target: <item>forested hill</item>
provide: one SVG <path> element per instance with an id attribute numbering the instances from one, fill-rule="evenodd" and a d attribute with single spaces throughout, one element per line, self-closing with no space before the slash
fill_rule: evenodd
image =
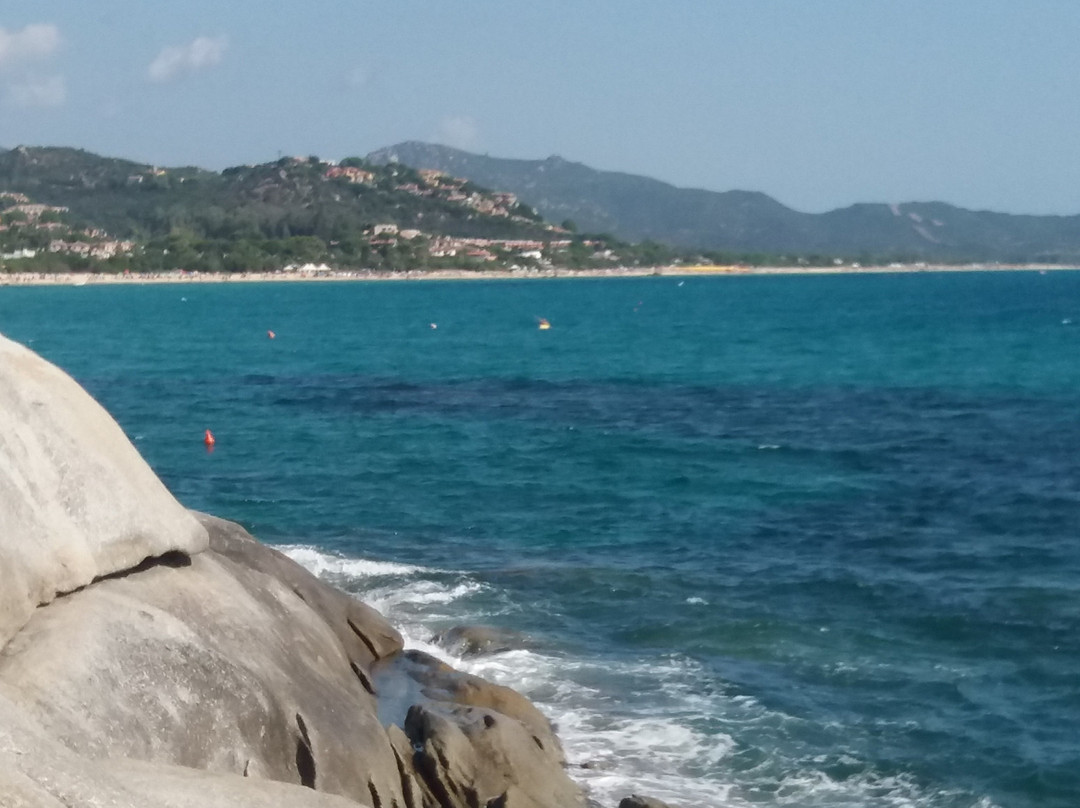
<path id="1" fill-rule="evenodd" d="M 424 265 L 433 239 L 443 236 L 478 239 L 545 239 L 561 234 L 509 194 L 488 191 L 463 180 L 398 165 L 374 166 L 357 157 L 334 164 L 314 157 L 285 158 L 272 163 L 230 168 L 219 173 L 191 167 L 165 168 L 100 156 L 77 149 L 19 147 L 0 154 L 0 253 L 16 249 L 72 253 L 65 245 L 127 240 L 125 265 L 137 269 L 199 268 L 210 269 L 264 269 L 290 262 L 326 261 L 339 266 L 402 268 Z"/>
<path id="2" fill-rule="evenodd" d="M 0 152 L 0 270 L 100 269 L 147 271 L 183 269 L 246 271 L 315 263 L 344 268 L 397 269 L 429 268 L 654 266 L 669 263 L 806 263 L 920 261 L 1080 264 L 1080 217 L 1022 216 L 966 210 L 941 203 L 865 204 L 821 214 L 801 214 L 758 192 L 685 190 L 646 177 L 599 171 L 554 157 L 538 161 L 496 159 L 422 143 L 409 143 L 335 163 L 314 157 L 293 157 L 216 172 L 193 167 L 159 167 L 67 148 L 16 148 Z"/>
<path id="3" fill-rule="evenodd" d="M 762 193 L 742 191 L 718 192 L 679 188 L 647 177 L 598 170 L 554 156 L 540 161 L 493 158 L 433 144 L 408 142 L 369 153 L 368 160 L 376 164 L 398 163 L 448 172 L 484 185 L 511 191 L 550 221 L 572 220 L 580 231 L 611 233 L 628 241 L 652 240 L 682 248 L 750 253 L 858 257 L 874 260 L 986 261 L 1080 263 L 1080 216 L 1027 216 L 968 210 L 942 203 L 860 204 L 818 215 L 794 211 Z"/>
<path id="4" fill-rule="evenodd" d="M 486 214 L 467 197 L 494 199 L 483 188 L 467 187 L 426 194 L 427 182 L 408 166 L 368 166 L 358 157 L 343 161 L 337 168 L 355 171 L 335 171 L 332 164 L 313 158 L 287 158 L 271 163 L 230 168 L 218 173 L 195 168 L 162 168 L 65 148 L 16 148 L 0 155 L 0 190 L 20 191 L 43 203 L 68 207 L 71 212 L 120 236 L 157 236 L 184 227 L 204 237 L 288 237 L 294 235 L 346 237 L 352 229 L 385 222 L 458 235 L 535 235 L 542 227 L 534 211 L 512 203 L 504 215 L 489 215 L 498 205 L 491 204 Z"/>

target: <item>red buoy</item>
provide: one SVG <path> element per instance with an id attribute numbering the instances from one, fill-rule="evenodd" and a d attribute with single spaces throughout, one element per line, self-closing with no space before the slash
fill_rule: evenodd
<path id="1" fill-rule="evenodd" d="M 204 443 L 208 448 L 212 447 L 216 444 L 216 440 L 213 434 L 210 429 L 206 429 L 204 436 Z"/>

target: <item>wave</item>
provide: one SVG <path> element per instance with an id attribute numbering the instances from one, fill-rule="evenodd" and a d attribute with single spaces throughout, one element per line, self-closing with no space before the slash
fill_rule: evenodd
<path id="1" fill-rule="evenodd" d="M 315 574 L 351 592 L 384 614 L 402 633 L 407 647 L 424 651 L 462 670 L 524 693 L 551 719 L 565 747 L 570 773 L 598 805 L 613 806 L 630 793 L 647 794 L 675 805 L 717 808 L 759 808 L 763 805 L 829 808 L 997 808 L 990 800 L 955 791 L 928 788 L 908 774 L 886 775 L 848 754 L 810 755 L 810 750 L 785 747 L 784 741 L 797 733 L 799 720 L 769 709 L 748 695 L 733 692 L 693 660 L 678 654 L 635 660 L 577 657 L 539 646 L 474 657 L 457 657 L 432 641 L 437 632 L 455 624 L 482 623 L 493 616 L 491 608 L 510 597 L 464 572 L 340 556 L 304 544 L 278 548 Z"/>
<path id="2" fill-rule="evenodd" d="M 412 565 L 347 557 L 330 554 L 310 546 L 302 545 L 283 545 L 276 548 L 317 576 L 332 575 L 342 575 L 357 579 L 391 576 L 404 576 L 437 571 Z"/>

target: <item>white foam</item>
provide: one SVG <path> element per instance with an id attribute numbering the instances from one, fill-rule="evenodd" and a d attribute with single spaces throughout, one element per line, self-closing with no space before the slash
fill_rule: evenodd
<path id="1" fill-rule="evenodd" d="M 800 771 L 782 779 L 775 793 L 775 805 L 803 808 L 854 808 L 925 808 L 929 806 L 964 804 L 964 799 L 972 799 L 959 791 L 943 790 L 931 792 L 920 786 L 910 775 L 884 776 L 873 772 L 841 780 L 834 779 L 819 771 Z M 1001 808 L 986 796 L 969 805 L 973 808 Z"/>
<path id="2" fill-rule="evenodd" d="M 398 563 L 346 557 L 329 554 L 310 546 L 300 545 L 287 545 L 276 548 L 283 553 L 318 576 L 332 575 L 345 576 L 358 579 L 393 576 L 411 576 L 423 573 L 433 573 L 439 570 Z"/>
<path id="3" fill-rule="evenodd" d="M 359 593 L 364 601 L 393 621 L 423 624 L 436 619 L 448 618 L 454 616 L 445 610 L 435 611 L 433 607 L 450 605 L 482 591 L 484 587 L 477 582 L 464 581 L 451 585 L 421 580 L 397 585 L 373 588 Z"/>
<path id="4" fill-rule="evenodd" d="M 748 728 L 771 735 L 794 718 L 772 711 L 746 694 L 730 693 L 694 660 L 675 655 L 633 661 L 562 656 L 530 649 L 517 649 L 486 656 L 458 658 L 430 641 L 435 631 L 449 623 L 483 622 L 491 617 L 493 589 L 465 573 L 333 555 L 309 546 L 296 545 L 280 549 L 314 573 L 346 588 L 383 613 L 402 633 L 407 647 L 422 650 L 461 670 L 520 691 L 551 719 L 565 748 L 570 773 L 599 805 L 614 805 L 631 793 L 647 794 L 671 804 L 709 808 L 754 808 L 763 804 L 804 808 L 930 808 L 961 804 L 962 794 L 927 790 L 911 778 L 870 772 L 837 780 L 819 769 L 825 758 L 805 765 L 784 757 L 775 744 L 759 748 L 767 756 L 752 772 L 740 771 L 729 762 L 742 748 L 739 739 Z M 984 797 L 970 808 L 1000 808 Z M 689 597 L 687 604 L 708 605 L 704 598 Z"/>
<path id="5" fill-rule="evenodd" d="M 709 735 L 691 725 L 707 706 L 692 698 L 680 699 L 680 692 L 689 688 L 677 680 L 697 667 L 684 659 L 619 663 L 556 657 L 529 650 L 514 650 L 489 656 L 455 659 L 440 648 L 421 642 L 420 647 L 465 671 L 525 693 L 553 722 L 563 743 L 572 775 L 598 803 L 614 805 L 631 793 L 644 793 L 675 804 L 715 806 L 734 786 L 716 779 L 717 769 L 735 747 L 733 739 L 725 735 Z M 630 714 L 619 696 L 582 682 L 601 677 L 648 679 L 654 686 L 660 681 L 667 697 L 681 701 L 680 710 L 659 709 L 648 715 Z"/>
<path id="6" fill-rule="evenodd" d="M 484 590 L 483 585 L 463 574 L 434 568 L 334 555 L 307 545 L 289 545 L 277 548 L 316 575 L 346 589 L 383 614 L 405 634 L 431 634 L 421 629 L 424 624 L 440 619 L 447 619 L 460 614 L 460 607 L 451 611 L 441 607 L 451 606 Z"/>

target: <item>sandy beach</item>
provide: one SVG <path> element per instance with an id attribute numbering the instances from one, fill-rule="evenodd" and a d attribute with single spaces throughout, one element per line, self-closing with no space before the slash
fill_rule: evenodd
<path id="1" fill-rule="evenodd" d="M 710 265 L 689 266 L 625 267 L 594 269 L 549 268 L 472 270 L 455 269 L 384 271 L 356 269 L 326 270 L 284 270 L 269 272 L 225 273 L 176 271 L 159 273 L 116 273 L 72 272 L 50 273 L 11 272 L 0 273 L 0 286 L 67 286 L 151 284 L 309 282 L 526 279 L 539 278 L 607 278 L 661 276 L 691 277 L 698 276 L 807 275 L 1011 271 L 1055 271 L 1077 269 L 1071 266 L 1027 264 L 971 264 L 965 265 L 891 264 L 880 266 L 852 266 L 762 267 Z"/>

